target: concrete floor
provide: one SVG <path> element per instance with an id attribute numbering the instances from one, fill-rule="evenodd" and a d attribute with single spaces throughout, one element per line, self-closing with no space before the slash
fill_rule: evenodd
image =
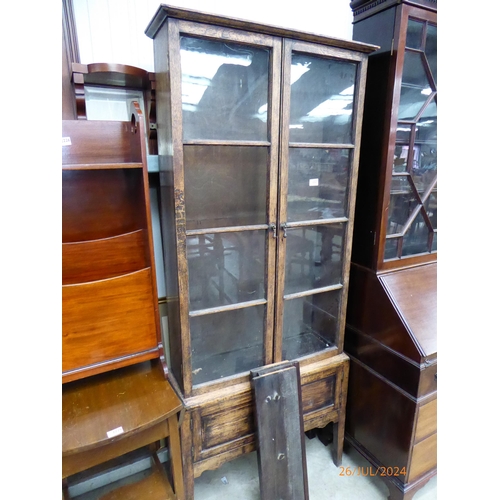
<path id="1" fill-rule="evenodd" d="M 351 447 L 344 451 L 342 465 L 339 469 L 334 465 L 331 456 L 331 445 L 325 447 L 317 437 L 311 439 L 305 438 L 309 495 L 309 500 L 387 500 L 389 491 L 381 477 L 363 476 L 360 471 L 374 470 L 365 459 Z M 260 500 L 258 467 L 256 451 L 221 465 L 219 469 L 205 472 L 195 480 L 195 500 Z M 119 486 L 142 479 L 149 473 L 150 462 L 147 458 L 127 467 L 120 467 L 103 475 L 91 476 L 81 481 L 75 481 L 70 485 L 69 492 L 74 500 L 98 500 L 102 495 Z M 425 486 L 414 495 L 413 500 L 437 500 L 437 476 L 434 476 Z M 354 473 L 350 476 L 346 475 L 348 470 Z"/>
<path id="2" fill-rule="evenodd" d="M 331 446 L 324 446 L 317 438 L 311 439 L 305 438 L 306 449 L 309 495 L 309 500 L 386 500 L 389 493 L 388 489 L 381 477 L 369 477 L 354 473 L 352 476 L 340 475 L 343 470 L 359 471 L 358 467 L 364 467 L 365 472 L 370 465 L 358 452 L 351 448 L 344 452 L 342 466 L 346 469 L 336 468 L 331 458 Z M 200 477 L 195 480 L 195 500 L 259 500 L 259 481 L 257 461 L 257 454 L 253 452 L 222 465 L 219 469 L 212 471 L 205 471 Z M 434 476 L 425 486 L 414 495 L 413 500 L 437 500 L 437 476 Z"/>

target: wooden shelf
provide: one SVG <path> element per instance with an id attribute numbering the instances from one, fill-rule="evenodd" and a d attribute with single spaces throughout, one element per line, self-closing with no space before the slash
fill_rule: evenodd
<path id="1" fill-rule="evenodd" d="M 62 170 L 102 170 L 125 169 L 142 169 L 142 163 L 98 163 L 94 164 L 79 164 L 63 165 Z"/>

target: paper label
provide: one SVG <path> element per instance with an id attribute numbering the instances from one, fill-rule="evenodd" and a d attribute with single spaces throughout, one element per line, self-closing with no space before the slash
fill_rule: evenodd
<path id="1" fill-rule="evenodd" d="M 119 427 L 114 429 L 107 432 L 108 439 L 109 438 L 111 438 L 121 434 L 125 432 L 121 426 Z"/>
<path id="2" fill-rule="evenodd" d="M 309 186 L 318 186 L 319 184 L 319 179 L 317 178 L 312 178 L 314 179 L 309 179 Z"/>
<path id="3" fill-rule="evenodd" d="M 70 146 L 71 144 L 71 138 L 69 137 L 62 137 L 62 146 Z"/>

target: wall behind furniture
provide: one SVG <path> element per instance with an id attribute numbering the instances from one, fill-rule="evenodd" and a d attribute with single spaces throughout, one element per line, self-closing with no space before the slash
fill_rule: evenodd
<path id="1" fill-rule="evenodd" d="M 161 3 L 159 0 L 73 0 L 81 62 L 85 64 L 96 62 L 118 63 L 136 66 L 154 72 L 153 51 L 153 42 L 143 33 Z M 291 4 L 276 0 L 253 0 L 244 2 L 232 0 L 175 0 L 163 2 L 170 5 L 289 28 L 352 40 L 352 12 L 349 6 L 349 0 L 309 0 L 305 3 L 296 2 Z"/>

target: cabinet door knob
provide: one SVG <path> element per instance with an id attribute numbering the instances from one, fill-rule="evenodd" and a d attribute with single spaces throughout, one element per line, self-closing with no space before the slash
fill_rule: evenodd
<path id="1" fill-rule="evenodd" d="M 286 238 L 287 236 L 287 223 L 282 223 L 280 226 L 283 231 L 283 237 Z"/>
<path id="2" fill-rule="evenodd" d="M 276 238 L 277 236 L 277 229 L 276 224 L 272 223 L 270 224 L 269 225 L 269 229 L 273 231 L 273 237 Z"/>

